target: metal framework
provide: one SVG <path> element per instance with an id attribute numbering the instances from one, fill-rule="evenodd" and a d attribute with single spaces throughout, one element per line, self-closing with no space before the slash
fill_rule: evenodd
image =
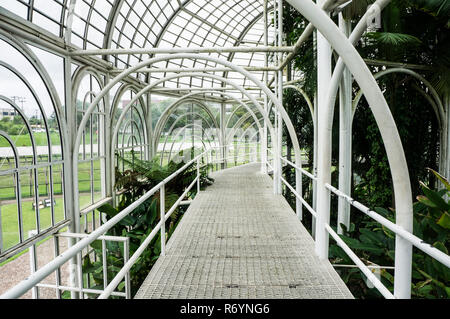
<path id="1" fill-rule="evenodd" d="M 8 146 L 0 148 L 0 178 L 11 181 L 12 201 L 17 225 L 14 239 L 3 235 L 9 231 L 2 228 L 2 210 L 0 205 L 0 263 L 30 247 L 33 254 L 36 243 L 48 237 L 55 237 L 55 251 L 59 253 L 58 238 L 66 236 L 70 241 L 69 249 L 32 274 L 1 297 L 15 299 L 31 289 L 37 299 L 39 287 L 53 288 L 60 299 L 62 290 L 71 291 L 72 298 L 83 298 L 85 293 L 94 293 L 105 299 L 111 295 L 129 298 L 129 270 L 159 231 L 165 235 L 165 222 L 182 202 L 188 192 L 199 183 L 202 163 L 220 163 L 226 168 L 229 160 L 238 157 L 243 138 L 255 149 L 254 160 L 261 162 L 261 173 L 273 173 L 274 194 L 281 194 L 284 186 L 295 195 L 298 220 L 303 221 L 303 207 L 312 214 L 316 253 L 321 259 L 327 259 L 330 236 L 338 243 L 378 290 L 387 298 L 410 298 L 412 247 L 417 247 L 448 267 L 450 257 L 412 235 L 412 199 L 409 176 L 404 152 L 394 120 L 376 79 L 394 72 L 402 72 L 415 78 L 421 91 L 435 111 L 440 128 L 440 173 L 450 178 L 450 99 L 440 97 L 430 83 L 412 68 L 420 70 L 422 66 L 388 69 L 374 75 L 354 47 L 367 28 L 367 22 L 374 10 L 383 10 L 391 0 L 378 0 L 354 28 L 340 14 L 338 27 L 328 15 L 347 0 L 286 0 L 310 22 L 296 44 L 286 47 L 283 40 L 283 0 L 182 0 L 172 1 L 150 0 L 58 0 L 36 1 L 10 0 L 0 4 L 0 79 L 13 85 L 0 88 L 0 107 L 16 113 L 29 144 L 25 149 L 20 148 L 12 132 L 0 130 L 0 140 Z M 84 285 L 80 261 L 94 240 L 123 242 L 128 247 L 127 239 L 105 236 L 106 232 L 152 195 L 159 191 L 164 204 L 165 185 L 190 165 L 197 165 L 197 177 L 169 211 L 161 210 L 161 220 L 115 278 L 104 283 L 104 289 L 95 291 Z M 356 105 L 364 95 L 377 122 L 388 157 L 394 187 L 396 219 L 395 225 L 351 198 L 351 127 Z M 177 137 L 192 128 L 192 146 L 197 138 L 203 146 L 203 152 L 136 202 L 107 222 L 97 210 L 103 203 L 116 203 L 115 168 L 127 169 L 121 158 L 132 158 L 138 152 L 140 159 L 150 159 L 157 155 L 164 131 L 167 135 L 162 147 L 161 164 L 169 137 L 176 137 L 170 147 L 169 162 Z M 350 224 L 350 205 L 355 207 L 396 233 L 395 262 L 395 290 L 392 294 L 361 260 L 340 238 L 341 226 L 335 232 L 330 225 L 330 199 L 333 194 L 339 197 L 338 224 Z M 296 89 L 306 99 L 314 125 L 314 170 L 310 173 L 302 166 L 302 148 L 291 120 L 283 105 L 284 89 Z M 296 84 L 299 78 L 288 81 L 283 72 L 302 45 L 314 33 L 317 40 L 318 84 L 316 98 L 312 99 Z M 339 90 L 339 186 L 331 185 L 331 135 L 335 103 Z M 282 156 L 284 127 L 292 140 L 295 159 L 291 161 Z M 310 204 L 304 199 L 302 185 L 304 177 L 313 184 L 314 199 Z M 60 267 L 70 262 L 70 287 L 60 285 Z M 25 228 L 25 199 L 33 204 L 33 228 Z M 282 174 L 284 165 L 295 170 L 295 186 L 290 185 Z M 44 138 L 38 139 L 39 134 L 31 123 L 41 119 Z M 16 101 L 29 101 L 22 106 L 10 97 L 19 89 L 26 93 Z M 55 271 L 56 285 L 39 283 Z M 352 93 L 353 79 L 361 89 L 353 101 Z M 332 47 L 339 58 L 333 70 L 331 61 Z M 213 146 L 205 137 L 207 129 L 214 132 Z M 116 288 L 125 279 L 126 293 L 117 293 Z M 168 105 L 157 115 L 158 101 Z M 184 110 L 184 106 L 193 104 L 198 111 Z M 241 110 L 245 111 L 230 128 L 232 121 Z M 49 212 L 49 222 L 43 222 L 46 208 Z M 371 61 L 379 65 L 391 66 L 383 61 Z M 69 234 L 58 232 L 69 225 Z M 235 132 L 248 123 L 242 134 Z M 165 242 L 161 241 L 161 251 L 164 256 Z M 200 119 L 202 126 L 194 122 L 194 118 Z M 197 127 L 202 134 L 193 134 Z"/>

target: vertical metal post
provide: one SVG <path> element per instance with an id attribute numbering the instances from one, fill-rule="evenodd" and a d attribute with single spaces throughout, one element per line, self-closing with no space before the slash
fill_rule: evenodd
<path id="1" fill-rule="evenodd" d="M 302 198 L 303 196 L 302 173 L 299 169 L 295 168 L 296 191 Z M 303 207 L 302 203 L 299 198 L 296 197 L 296 213 L 299 220 L 302 221 L 303 219 Z M 302 167 L 302 164 L 300 160 L 300 163 L 296 163 L 298 167 Z"/>
<path id="2" fill-rule="evenodd" d="M 2 214 L 1 210 L 2 208 L 2 204 L 0 201 L 0 254 L 3 250 L 3 238 L 2 221 Z"/>
<path id="3" fill-rule="evenodd" d="M 131 283 L 130 272 L 128 271 L 125 277 L 125 289 L 126 299 L 131 299 Z M 129 248 L 130 240 L 128 237 L 124 243 L 124 264 L 128 264 L 127 263 L 129 259 Z"/>
<path id="4" fill-rule="evenodd" d="M 61 284 L 61 273 L 60 268 L 57 268 L 55 272 L 55 283 L 57 288 L 56 291 L 56 297 L 57 299 L 61 299 L 62 298 L 61 291 L 59 288 Z M 58 258 L 56 257 L 59 256 L 60 252 L 59 245 L 59 237 L 56 235 L 54 235 L 54 258 Z"/>
<path id="5" fill-rule="evenodd" d="M 30 270 L 30 274 L 36 273 L 37 269 L 37 261 L 36 248 L 36 244 L 33 244 L 29 249 Z M 32 299 L 39 299 L 39 288 L 35 286 L 32 289 Z M 32 230 L 28 232 L 28 237 L 30 238 L 38 234 L 36 230 Z"/>
<path id="6" fill-rule="evenodd" d="M 195 154 L 195 137 L 194 114 L 194 103 L 191 103 L 191 120 L 192 128 L 191 132 L 192 148 L 192 158 L 194 158 Z"/>
<path id="7" fill-rule="evenodd" d="M 249 149 L 249 143 L 248 136 L 245 136 L 245 150 L 244 163 L 244 165 L 246 161 L 250 162 Z"/>
<path id="8" fill-rule="evenodd" d="M 268 136 L 268 123 L 264 118 L 264 123 L 263 130 L 261 138 L 261 171 L 263 174 L 267 174 L 267 158 Z M 268 4 L 267 0 L 264 0 L 263 14 L 264 18 L 264 46 L 268 47 Z M 267 114 L 268 112 L 268 98 L 266 94 L 264 94 L 264 109 Z M 264 66 L 268 68 L 268 63 L 269 57 L 268 52 L 265 53 Z M 266 71 L 263 73 L 264 77 L 264 82 L 267 86 L 268 78 L 268 72 Z"/>
<path id="9" fill-rule="evenodd" d="M 220 161 L 221 148 L 219 146 L 219 148 L 215 150 L 215 171 L 218 171 L 221 166 Z"/>
<path id="10" fill-rule="evenodd" d="M 148 144 L 147 151 L 147 159 L 149 160 L 153 158 L 157 153 L 157 148 L 159 144 L 159 140 L 154 143 L 153 142 L 154 137 L 153 136 L 153 130 L 152 109 L 152 103 L 151 94 L 150 92 L 146 94 L 147 98 L 146 101 L 147 105 L 147 109 L 146 107 L 147 113 L 146 120 Z M 153 148 L 156 147 L 156 149 Z"/>
<path id="11" fill-rule="evenodd" d="M 227 141 L 224 139 L 226 139 L 225 128 L 225 121 L 226 113 L 225 104 L 221 102 L 220 115 L 220 140 L 219 138 L 221 145 L 220 150 L 222 163 L 221 165 L 222 169 L 226 168 L 227 167 L 226 154 L 226 145 Z"/>
<path id="12" fill-rule="evenodd" d="M 201 158 L 197 159 L 197 194 L 201 193 L 200 192 L 200 159 Z"/>
<path id="13" fill-rule="evenodd" d="M 325 126 L 327 122 L 326 103 L 326 99 L 328 92 L 331 79 L 331 46 L 323 35 L 317 31 L 317 59 L 318 81 L 318 154 L 332 154 L 327 150 L 331 148 L 328 142 L 331 140 L 331 129 Z M 330 215 L 330 192 L 324 185 L 331 182 L 331 157 L 321 155 L 318 159 L 317 209 L 316 232 L 316 243 L 315 250 L 319 258 L 324 259 L 328 259 L 329 239 L 329 235 L 324 225 L 329 223 Z M 322 7 L 326 0 L 317 0 L 317 4 Z"/>
<path id="14" fill-rule="evenodd" d="M 104 99 L 104 107 L 105 115 L 100 117 L 103 121 L 102 125 L 100 125 L 101 134 L 100 135 L 101 139 L 98 143 L 99 147 L 102 147 L 102 151 L 104 152 L 105 158 L 104 160 L 101 160 L 101 166 L 102 194 L 104 197 L 108 197 L 112 196 L 113 190 L 112 174 L 109 172 L 112 172 L 112 167 L 114 167 L 114 156 L 116 155 L 112 154 L 111 139 L 111 122 L 110 113 L 111 105 L 110 96 L 111 95 L 107 94 Z M 109 84 L 110 79 L 110 75 L 106 73 L 105 80 L 105 86 Z"/>
<path id="15" fill-rule="evenodd" d="M 165 222 L 166 222 L 165 215 L 165 185 L 162 185 L 161 189 L 160 190 L 160 209 L 161 229 L 161 239 L 160 237 L 161 245 L 161 256 L 165 256 L 165 241 L 166 237 Z"/>
<path id="16" fill-rule="evenodd" d="M 235 166 L 239 165 L 236 163 L 238 163 L 237 158 L 238 160 L 238 140 L 237 142 L 235 138 L 234 141 L 234 162 Z"/>
<path id="17" fill-rule="evenodd" d="M 74 184 L 79 181 L 74 181 L 73 176 L 73 164 L 72 160 L 74 152 L 78 152 L 80 150 L 74 150 L 73 146 L 77 128 L 76 119 L 76 109 L 72 104 L 75 97 L 72 90 L 71 71 L 71 58 L 67 56 L 64 60 L 65 94 L 65 105 L 67 128 L 66 132 L 64 132 L 66 142 L 66 146 L 64 164 L 64 193 L 65 213 L 67 218 L 71 220 L 69 227 L 70 232 L 75 233 L 80 233 L 80 215 L 78 209 L 78 194 L 73 193 Z M 69 268 L 70 286 L 74 288 L 78 286 L 77 280 L 77 258 L 75 257 L 70 260 Z M 78 241 L 74 238 L 68 238 L 68 246 L 71 247 Z M 77 299 L 79 294 L 75 291 L 71 291 L 71 299 Z"/>
<path id="18" fill-rule="evenodd" d="M 447 119 L 446 123 L 447 133 L 447 149 L 445 161 L 446 163 L 446 173 L 445 177 L 450 180 L 450 94 L 446 94 L 443 99 L 444 105 L 446 107 Z"/>
<path id="19" fill-rule="evenodd" d="M 84 285 L 83 281 L 82 262 L 82 251 L 79 251 L 81 252 L 77 254 L 77 259 L 78 277 L 78 281 L 79 297 L 80 299 L 84 299 L 83 286 Z"/>
<path id="20" fill-rule="evenodd" d="M 351 173 L 352 155 L 352 76 L 348 68 L 345 68 L 341 82 L 339 94 L 340 105 L 339 118 L 339 125 L 340 129 L 339 134 L 339 190 L 351 196 L 351 181 L 352 177 Z M 350 205 L 343 197 L 339 197 L 338 202 L 338 234 L 343 234 L 342 224 L 348 229 L 350 225 Z M 341 12 L 339 15 L 339 27 L 348 38 L 351 33 L 351 22 L 345 19 Z"/>
<path id="21" fill-rule="evenodd" d="M 314 97 L 314 114 L 313 112 L 314 120 L 313 118 L 314 129 L 313 164 L 313 172 L 314 176 L 317 176 L 318 153 L 318 105 L 317 92 L 315 92 Z M 313 200 L 312 205 L 314 211 L 317 211 L 317 180 L 312 180 L 313 194 Z M 316 222 L 316 218 L 312 215 L 311 235 L 315 240 Z M 316 44 L 316 33 L 314 33 L 315 42 Z"/>
<path id="22" fill-rule="evenodd" d="M 282 165 L 283 164 L 281 160 L 283 147 L 283 120 L 280 112 L 276 112 L 278 119 L 278 128 L 277 126 L 278 134 L 277 133 L 278 141 L 278 152 L 276 156 L 278 157 L 277 166 L 278 173 L 277 178 L 277 194 L 282 194 L 282 184 L 281 180 L 283 172 Z M 283 46 L 283 0 L 277 0 L 277 16 L 278 14 L 277 20 L 278 46 Z M 278 93 L 278 98 L 281 104 L 283 104 L 283 70 L 279 70 L 277 79 L 278 81 L 277 89 Z M 278 59 L 278 67 L 282 62 L 283 55 L 280 51 L 277 55 Z"/>
<path id="23" fill-rule="evenodd" d="M 108 281 L 107 264 L 107 249 L 106 242 L 103 238 L 102 241 L 102 258 L 103 276 L 103 281 L 104 288 L 105 290 L 108 285 Z"/>
<path id="24" fill-rule="evenodd" d="M 278 162 L 280 161 L 278 150 L 277 151 L 276 147 L 272 149 L 273 153 L 272 152 L 273 158 L 273 184 L 274 194 L 279 194 L 278 190 L 279 168 Z M 278 0 L 273 0 L 273 14 L 274 28 L 273 32 L 274 38 L 274 45 L 277 44 L 277 40 L 278 36 L 277 32 L 278 30 L 277 26 L 278 14 L 277 8 Z M 272 106 L 274 109 L 274 128 L 275 136 L 272 136 L 272 141 L 273 145 L 277 145 L 279 140 L 278 137 L 278 112 L 276 107 Z M 274 74 L 274 87 L 275 85 L 274 91 L 277 98 L 279 98 L 278 81 L 278 77 L 279 73 L 275 71 Z M 278 145 L 278 149 L 282 146 Z M 277 60 L 276 65 L 278 64 Z"/>

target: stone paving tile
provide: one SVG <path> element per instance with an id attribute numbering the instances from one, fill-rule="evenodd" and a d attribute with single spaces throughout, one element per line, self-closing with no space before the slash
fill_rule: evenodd
<path id="1" fill-rule="evenodd" d="M 197 196 L 189 208 L 167 245 L 166 256 L 159 258 L 135 297 L 139 299 L 230 299 L 341 299 L 353 297 L 344 283 L 328 261 L 321 261 L 315 256 L 313 239 L 299 221 L 284 197 L 272 193 L 272 180 L 259 172 L 260 165 L 248 165 L 214 173 L 215 183 Z"/>

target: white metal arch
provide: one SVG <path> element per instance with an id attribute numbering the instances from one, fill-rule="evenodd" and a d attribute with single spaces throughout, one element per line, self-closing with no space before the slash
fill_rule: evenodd
<path id="1" fill-rule="evenodd" d="M 227 136 L 225 142 L 228 144 L 231 138 L 233 138 L 235 134 L 237 129 L 238 129 L 249 119 L 251 115 L 248 113 L 247 113 L 238 120 L 233 126 Z M 259 122 L 254 121 L 253 124 L 260 126 L 257 124 L 261 122 L 257 121 Z"/>
<path id="2" fill-rule="evenodd" d="M 180 130 L 175 136 L 175 138 L 171 145 L 171 147 L 168 156 L 168 161 L 170 162 L 171 157 L 175 143 L 175 142 L 178 137 L 179 136 L 184 133 L 185 130 L 192 127 L 197 127 L 201 129 L 204 134 L 205 131 L 203 127 L 196 124 L 187 124 L 187 125 L 180 129 Z M 202 136 L 194 135 L 196 137 L 200 137 L 201 139 L 201 141 L 205 149 L 206 149 L 205 141 L 203 140 Z M 182 142 L 179 147 L 177 153 L 179 153 L 180 152 L 182 147 L 184 144 L 184 140 L 183 138 Z M 164 152 L 161 157 L 161 166 L 163 162 Z M 211 141 L 208 141 L 209 146 L 211 147 Z"/>
<path id="3" fill-rule="evenodd" d="M 391 74 L 401 73 L 406 74 L 416 79 L 424 84 L 430 91 L 430 93 L 434 100 L 436 104 L 432 105 L 432 106 L 441 129 L 445 130 L 443 127 L 446 118 L 445 109 L 443 104 L 436 90 L 429 81 L 426 80 L 423 76 L 416 72 L 412 70 L 404 68 L 390 68 L 374 74 L 374 78 L 377 80 L 384 76 Z M 353 117 L 355 113 L 357 106 L 359 102 L 363 96 L 362 90 L 359 90 L 355 97 L 353 101 Z M 435 106 L 439 107 L 436 109 L 433 107 Z"/>
<path id="4" fill-rule="evenodd" d="M 187 103 L 194 103 L 203 110 L 204 110 L 212 121 L 215 127 L 219 129 L 219 125 L 216 120 L 216 119 L 207 105 L 203 103 L 203 102 L 191 97 L 184 97 L 179 99 L 170 105 L 161 115 L 155 127 L 154 132 L 153 146 L 156 150 L 157 144 L 162 133 L 162 131 L 165 126 L 170 115 L 174 113 L 179 107 Z"/>
<path id="5" fill-rule="evenodd" d="M 214 127 L 211 123 L 207 122 L 206 118 L 201 115 L 200 113 L 196 112 L 189 112 L 182 115 L 177 118 L 176 119 L 167 132 L 168 132 L 168 134 L 165 139 L 165 141 L 163 145 L 163 150 L 164 150 L 169 137 L 172 133 L 175 128 L 176 124 L 177 124 L 184 118 L 188 116 L 197 116 L 204 121 L 208 126 L 208 128 L 213 129 Z M 160 135 L 161 136 L 162 132 Z M 158 145 L 159 147 L 159 142 Z"/>
<path id="6" fill-rule="evenodd" d="M 248 105 L 247 104 L 243 102 L 244 103 L 240 104 L 237 108 L 236 107 L 233 111 L 228 117 L 226 124 L 225 123 L 225 128 L 228 128 L 231 120 L 234 115 L 236 115 L 237 111 L 244 107 L 245 108 L 247 108 L 247 112 L 248 112 L 248 108 L 244 105 Z M 258 123 L 259 123 L 259 119 L 258 119 L 254 117 L 255 122 Z M 262 128 L 259 124 L 259 128 L 262 129 Z"/>
<path id="7" fill-rule="evenodd" d="M 428 95 L 423 89 L 416 88 L 429 101 L 432 108 L 436 116 L 440 132 L 439 169 L 441 173 L 446 174 L 450 166 L 448 162 L 450 151 L 448 141 L 449 137 L 446 133 L 450 124 L 447 120 L 447 117 L 444 105 L 436 90 L 431 83 L 418 73 L 412 70 L 404 68 L 390 68 L 374 74 L 374 78 L 377 80 L 387 75 L 400 73 L 408 75 L 414 78 L 425 85 L 425 86 L 429 91 Z M 359 90 L 354 99 L 352 105 L 352 122 L 358 106 L 363 94 L 362 90 Z"/>
<path id="8" fill-rule="evenodd" d="M 176 123 L 174 123 L 171 128 L 170 128 L 168 132 L 169 133 L 166 137 L 163 146 L 161 159 L 161 163 L 162 165 L 162 160 L 164 156 L 165 151 L 168 140 L 169 137 L 172 133 L 175 128 L 175 130 L 178 129 L 174 127 Z M 178 138 L 179 134 L 177 134 L 174 138 L 174 140 L 172 144 L 175 143 L 177 138 Z M 208 124 L 210 129 L 214 128 L 209 124 Z M 199 127 L 201 126 L 195 125 L 195 127 Z M 213 136 L 213 141 L 215 141 L 215 139 Z M 188 124 L 183 127 L 184 129 Z M 181 118 L 180 116 L 179 120 Z M 205 132 L 205 130 L 202 131 Z M 187 114 L 189 114 L 188 112 Z"/>
<path id="9" fill-rule="evenodd" d="M 341 57 L 364 92 L 379 127 L 387 153 L 392 174 L 396 207 L 396 224 L 412 233 L 412 196 L 408 170 L 405 156 L 400 138 L 392 115 L 381 91 L 367 66 L 348 38 L 340 31 L 332 20 L 314 2 L 295 0 L 286 0 L 318 29 Z M 318 151 L 320 155 L 318 165 L 318 212 L 316 239 L 317 254 L 322 258 L 327 258 L 328 252 L 328 236 L 325 226 L 329 221 L 330 211 L 329 192 L 325 185 L 331 183 L 331 132 L 333 112 L 324 105 L 323 109 L 319 106 L 319 138 Z M 395 296 L 399 298 L 410 298 L 411 290 L 412 254 L 412 244 L 404 239 L 397 235 L 396 239 L 395 284 Z M 332 91 L 327 100 L 333 100 Z"/>
<path id="10" fill-rule="evenodd" d="M 140 90 L 139 88 L 132 84 L 129 84 L 123 83 L 117 91 L 112 102 L 110 114 L 111 114 L 111 123 L 112 125 L 116 114 L 118 111 L 118 106 L 120 102 L 120 100 L 123 96 L 125 94 L 128 92 L 132 92 L 134 94 Z M 142 118 L 146 118 L 148 114 L 147 115 L 146 107 L 145 109 L 146 104 L 143 98 L 139 98 L 139 102 L 141 110 L 138 111 L 143 113 L 142 114 Z"/>

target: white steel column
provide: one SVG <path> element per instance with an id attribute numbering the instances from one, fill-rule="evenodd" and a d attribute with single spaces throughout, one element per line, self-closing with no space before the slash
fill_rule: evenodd
<path id="1" fill-rule="evenodd" d="M 351 190 L 352 172 L 351 168 L 352 160 L 352 76 L 348 68 L 345 68 L 341 82 L 339 96 L 340 107 L 339 114 L 339 190 L 351 196 Z M 338 202 L 338 234 L 343 234 L 342 223 L 348 230 L 350 225 L 350 205 L 343 197 L 339 197 Z M 348 38 L 351 33 L 351 22 L 343 17 L 342 12 L 339 15 L 339 27 Z"/>
<path id="2" fill-rule="evenodd" d="M 316 110 L 318 115 L 318 154 L 322 154 L 325 144 L 320 142 L 332 139 L 324 134 L 331 134 L 331 129 L 329 132 L 325 127 L 328 114 L 326 112 L 327 95 L 331 79 L 331 61 L 332 53 L 330 44 L 320 32 L 317 32 L 317 63 L 318 77 L 317 81 L 318 93 L 318 109 Z M 328 259 L 329 239 L 329 235 L 324 224 L 328 224 L 330 219 L 330 192 L 325 186 L 326 183 L 332 182 L 319 170 L 318 172 L 317 195 L 317 210 L 316 233 L 316 252 L 320 259 Z M 328 162 L 323 164 L 330 168 L 331 164 L 326 157 L 320 156 L 318 161 L 325 160 Z M 317 0 L 317 3 L 321 8 L 326 0 Z"/>
<path id="3" fill-rule="evenodd" d="M 150 160 L 155 156 L 157 155 L 157 149 L 158 148 L 154 149 L 154 144 L 157 144 L 157 148 L 159 144 L 158 140 L 157 143 L 153 143 L 153 133 L 152 106 L 152 98 L 151 93 L 147 93 L 149 94 L 146 94 L 146 101 L 147 105 L 146 109 L 147 113 L 146 120 L 145 118 L 147 129 L 147 137 L 148 143 L 147 156 L 148 160 Z"/>
<path id="4" fill-rule="evenodd" d="M 281 159 L 282 155 L 283 131 L 283 120 L 280 112 L 276 112 L 277 120 L 277 126 L 278 151 L 277 158 L 277 170 L 278 172 L 276 180 L 276 194 L 282 194 L 282 184 L 281 180 L 282 174 L 282 163 Z M 278 45 L 283 45 L 283 0 L 277 0 L 277 9 L 276 13 L 277 17 L 276 34 L 277 32 Z M 283 104 L 283 71 L 279 69 L 277 79 L 277 88 L 278 98 L 281 104 Z M 281 65 L 283 57 L 282 53 L 277 53 L 278 61 L 277 65 Z"/>
<path id="5" fill-rule="evenodd" d="M 261 171 L 263 174 L 267 174 L 267 156 L 268 136 L 267 123 L 264 119 L 264 125 L 262 134 L 261 139 Z M 264 0 L 264 10 L 263 14 L 264 18 L 264 45 L 268 47 L 268 9 L 268 5 L 267 0 Z M 267 114 L 268 111 L 268 98 L 266 94 L 264 94 L 264 109 Z M 262 74 L 264 74 L 264 78 L 263 82 L 267 85 L 268 77 L 268 72 L 266 71 Z M 268 65 L 268 52 L 266 52 L 265 57 L 264 65 L 267 69 Z"/>
<path id="6" fill-rule="evenodd" d="M 444 96 L 443 100 L 446 111 L 447 119 L 446 119 L 447 139 L 447 143 L 445 159 L 446 178 L 450 181 L 450 95 L 448 94 Z"/>
<path id="7" fill-rule="evenodd" d="M 278 182 L 280 174 L 279 168 L 279 164 L 280 160 L 278 157 L 279 153 L 274 149 L 272 147 L 273 165 L 273 188 L 274 194 L 279 194 L 278 189 Z M 277 10 L 278 0 L 273 0 L 273 26 L 274 46 L 277 42 L 278 32 L 277 24 L 278 26 L 278 12 Z M 278 113 L 277 109 L 274 109 L 274 131 L 276 135 L 271 137 L 274 143 L 280 147 L 279 143 L 278 134 Z M 274 92 L 276 97 L 279 98 L 278 83 L 278 76 L 279 74 L 276 70 L 274 73 L 275 83 Z M 279 64 L 276 61 L 275 64 Z M 279 57 L 275 54 L 274 56 Z"/>
<path id="8" fill-rule="evenodd" d="M 224 139 L 226 139 L 225 124 L 226 112 L 225 103 L 221 103 L 220 114 L 220 124 L 219 122 L 220 128 L 220 135 L 219 139 L 220 143 L 220 150 L 222 163 L 221 164 L 222 169 L 226 168 L 227 167 L 227 163 L 225 158 L 226 154 L 226 145 L 227 141 Z"/>
<path id="9" fill-rule="evenodd" d="M 111 95 L 107 94 L 104 99 L 104 110 L 105 114 L 101 128 L 103 130 L 102 135 L 102 146 L 100 146 L 100 142 L 98 147 L 104 147 L 103 151 L 106 159 L 101 161 L 102 165 L 101 169 L 102 191 L 102 197 L 112 197 L 113 191 L 114 193 L 112 182 L 112 172 L 114 172 L 114 166 L 115 154 L 111 153 L 111 114 L 110 116 L 111 104 L 110 96 Z M 110 74 L 106 74 L 104 84 L 105 86 L 109 83 L 110 79 Z"/>
<path id="10" fill-rule="evenodd" d="M 69 228 L 70 232 L 75 233 L 80 233 L 80 226 L 79 199 L 78 195 L 74 191 L 75 183 L 79 182 L 74 180 L 73 175 L 74 166 L 73 159 L 74 152 L 78 153 L 80 151 L 73 148 L 76 141 L 77 129 L 77 120 L 76 107 L 72 103 L 74 99 L 73 95 L 75 94 L 72 89 L 72 60 L 70 56 L 66 56 L 64 59 L 65 96 L 65 106 L 67 126 L 67 135 L 69 150 L 66 150 L 65 154 L 64 177 L 65 182 L 64 185 L 65 190 L 64 193 L 66 215 L 71 221 Z M 72 26 L 76 0 L 71 0 L 69 7 L 67 21 L 67 28 L 64 36 L 66 44 L 71 45 L 71 26 Z M 77 277 L 78 261 L 76 256 L 70 259 L 69 268 L 69 274 L 70 286 L 74 288 L 78 287 L 78 275 Z M 77 243 L 77 239 L 73 238 L 68 238 L 68 244 L 69 248 Z M 71 291 L 71 299 L 79 299 L 79 293 L 75 291 Z"/>
<path id="11" fill-rule="evenodd" d="M 314 134 L 313 157 L 313 172 L 314 176 L 317 176 L 318 160 L 318 106 L 317 89 L 314 95 Z M 316 179 L 312 181 L 313 189 L 313 210 L 317 212 L 317 181 Z M 316 218 L 313 216 L 311 216 L 311 235 L 315 240 L 316 226 Z M 315 40 L 317 39 L 316 34 L 314 32 Z"/>

